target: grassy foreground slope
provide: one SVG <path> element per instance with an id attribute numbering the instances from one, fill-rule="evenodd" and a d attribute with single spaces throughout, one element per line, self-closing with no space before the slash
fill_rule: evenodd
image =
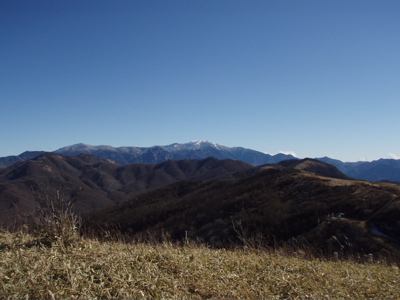
<path id="1" fill-rule="evenodd" d="M 179 246 L 167 242 L 156 244 L 145 243 L 131 244 L 119 242 L 101 242 L 94 240 L 81 238 L 68 247 L 56 243 L 49 247 L 35 244 L 35 239 L 32 235 L 3 232 L 0 236 L 0 298 L 27 299 L 57 299 L 66 298 L 93 299 L 97 298 L 140 299 L 160 298 L 177 299 L 204 299 L 208 298 L 221 299 L 258 299 L 262 298 L 275 299 L 285 298 L 296 299 L 400 299 L 400 272 L 397 266 L 380 263 L 356 263 L 349 260 L 344 261 L 312 260 L 277 251 L 260 250 L 239 248 L 235 250 L 217 249 L 191 245 Z"/>

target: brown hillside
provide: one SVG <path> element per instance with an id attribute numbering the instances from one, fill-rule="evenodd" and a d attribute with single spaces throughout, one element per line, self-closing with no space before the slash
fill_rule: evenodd
<path id="1" fill-rule="evenodd" d="M 231 177 L 234 172 L 245 170 L 253 167 L 245 163 L 229 160 L 222 161 L 215 159 L 169 161 L 159 164 L 140 164 L 120 165 L 108 160 L 88 155 L 82 155 L 75 157 L 60 156 L 53 153 L 46 153 L 36 158 L 15 164 L 7 168 L 0 169 L 0 223 L 9 224 L 15 220 L 16 216 L 23 216 L 32 214 L 38 204 L 35 199 L 32 189 L 42 194 L 52 190 L 61 189 L 67 199 L 80 188 L 84 189 L 77 204 L 77 212 L 90 212 L 119 203 L 145 191 L 173 183 L 179 180 L 195 178 L 202 179 Z"/>
<path id="2" fill-rule="evenodd" d="M 305 159 L 297 160 L 297 159 L 282 161 L 277 164 L 286 168 L 293 168 L 305 172 L 311 173 L 315 175 L 326 177 L 336 178 L 341 179 L 353 179 L 339 171 L 337 168 L 329 164 L 313 159 L 307 158 Z"/>
<path id="3" fill-rule="evenodd" d="M 322 251 L 328 252 L 337 251 L 349 254 L 387 251 L 399 256 L 398 239 L 400 232 L 400 225 L 397 218 L 400 205 L 400 186 L 391 184 L 366 182 L 323 177 L 280 166 L 276 168 L 271 167 L 251 175 L 225 179 L 211 180 L 183 181 L 136 196 L 131 201 L 86 217 L 88 224 L 110 225 L 118 228 L 132 236 L 139 238 L 149 234 L 153 237 L 161 236 L 167 233 L 174 239 L 183 240 L 186 234 L 191 239 L 199 239 L 213 245 L 224 245 L 232 243 L 255 242 L 272 246 L 282 243 L 300 243 L 315 247 L 315 252 Z M 374 225 L 380 234 L 385 234 L 386 238 L 376 235 L 369 229 Z M 345 219 L 338 220 L 338 213 L 344 213 Z"/>

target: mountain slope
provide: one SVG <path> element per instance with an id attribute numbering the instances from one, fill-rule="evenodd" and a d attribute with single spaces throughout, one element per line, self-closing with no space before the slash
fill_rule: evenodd
<path id="1" fill-rule="evenodd" d="M 351 177 L 347 176 L 341 172 L 334 166 L 314 159 L 307 158 L 301 160 L 295 159 L 297 160 L 285 160 L 278 163 L 278 164 L 287 168 L 292 168 L 297 169 L 301 171 L 311 173 L 315 175 L 326 177 L 341 179 L 352 179 Z"/>
<path id="2" fill-rule="evenodd" d="M 374 183 L 352 180 L 323 177 L 291 166 L 277 165 L 259 168 L 257 172 L 241 173 L 232 178 L 205 181 L 201 180 L 179 182 L 139 195 L 120 205 L 86 216 L 88 224 L 117 227 L 139 239 L 148 234 L 155 238 L 166 234 L 177 240 L 183 240 L 186 234 L 192 239 L 200 239 L 212 245 L 224 245 L 242 241 L 264 243 L 271 246 L 290 240 L 316 245 L 322 251 L 330 252 L 337 251 L 349 253 L 393 251 L 400 256 L 399 248 L 389 239 L 384 240 L 367 229 L 371 226 L 376 226 L 380 232 L 397 241 L 400 234 L 400 225 L 396 216 L 400 208 L 400 186 L 384 183 Z M 338 213 L 344 213 L 346 218 L 337 220 Z"/>
<path id="3" fill-rule="evenodd" d="M 134 195 L 175 182 L 179 180 L 194 179 L 227 178 L 236 172 L 253 168 L 252 166 L 242 162 L 227 160 L 220 161 L 214 158 L 209 158 L 202 160 L 190 160 L 168 161 L 158 164 L 134 164 L 120 165 L 112 161 L 85 154 L 74 157 L 62 156 L 52 153 L 46 153 L 33 159 L 17 163 L 7 168 L 0 169 L 0 221 L 7 222 L 15 219 L 16 214 L 24 215 L 32 213 L 38 204 L 32 189 L 42 193 L 49 193 L 60 188 L 67 198 L 74 194 L 80 188 L 84 189 L 80 199 L 77 204 L 77 210 L 82 212 L 93 211 L 126 200 Z"/>

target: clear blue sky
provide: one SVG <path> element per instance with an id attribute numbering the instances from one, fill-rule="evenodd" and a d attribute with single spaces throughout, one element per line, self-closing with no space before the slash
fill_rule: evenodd
<path id="1" fill-rule="evenodd" d="M 148 146 L 187 142 L 197 139 L 204 139 L 228 146 L 241 146 L 272 154 L 282 151 L 293 151 L 300 157 L 318 157 L 327 156 L 345 161 L 370 160 L 400 156 L 400 1 L 338 0 L 284 0 L 240 1 L 232 0 L 170 1 L 126 0 L 58 0 L 1 0 L 0 5 L 0 63 L 1 139 L 0 156 L 16 155 L 28 150 L 52 151 L 64 146 L 82 142 L 93 145 L 132 146 Z"/>

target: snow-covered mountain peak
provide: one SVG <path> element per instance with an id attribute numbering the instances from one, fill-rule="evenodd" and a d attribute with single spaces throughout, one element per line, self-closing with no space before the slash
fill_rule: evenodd
<path id="1" fill-rule="evenodd" d="M 187 144 L 190 144 L 196 148 L 197 149 L 203 148 L 206 147 L 210 147 L 210 146 L 214 148 L 219 149 L 221 148 L 221 146 L 215 143 L 211 142 L 207 140 L 194 140 Z"/>
<path id="2" fill-rule="evenodd" d="M 196 150 L 200 150 L 208 148 L 214 148 L 220 150 L 227 148 L 227 147 L 222 146 L 212 142 L 205 140 L 193 140 L 193 141 L 186 143 L 181 144 L 177 143 L 172 144 L 167 146 L 163 146 L 162 148 L 168 151 L 174 152 L 179 151 Z"/>
<path id="3" fill-rule="evenodd" d="M 198 144 L 207 143 L 211 143 L 207 140 L 194 140 L 189 143 L 194 144 Z"/>

